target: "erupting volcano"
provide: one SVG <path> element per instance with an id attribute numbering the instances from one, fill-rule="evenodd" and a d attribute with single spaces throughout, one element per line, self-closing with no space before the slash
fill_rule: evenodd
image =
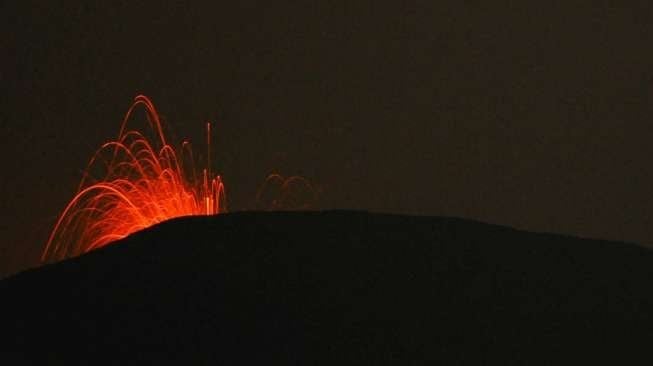
<path id="1" fill-rule="evenodd" d="M 210 165 L 210 123 L 207 123 L 207 152 L 206 165 L 198 175 L 189 141 L 185 141 L 177 148 L 168 142 L 159 116 L 151 100 L 142 95 L 138 95 L 124 117 L 117 139 L 103 144 L 95 153 L 85 170 L 77 192 L 60 215 L 49 237 L 41 257 L 42 261 L 50 262 L 82 254 L 160 222 L 181 216 L 218 214 L 226 210 L 225 188 L 219 175 L 212 176 Z M 129 126 L 136 108 L 144 108 L 149 124 L 149 131 L 141 131 Z"/>

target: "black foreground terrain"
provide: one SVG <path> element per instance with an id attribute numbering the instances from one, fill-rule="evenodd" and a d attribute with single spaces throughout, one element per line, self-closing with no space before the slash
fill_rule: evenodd
<path id="1" fill-rule="evenodd" d="M 569 364 L 595 360 L 631 363 L 650 357 L 648 349 L 653 342 L 653 251 L 630 244 L 525 232 L 461 219 L 405 216 L 338 211 L 307 213 L 236 213 L 210 217 L 191 217 L 172 220 L 75 259 L 30 270 L 0 281 L 0 363 L 5 365 L 41 363 L 106 364 L 142 363 L 207 364 L 396 364 Z"/>

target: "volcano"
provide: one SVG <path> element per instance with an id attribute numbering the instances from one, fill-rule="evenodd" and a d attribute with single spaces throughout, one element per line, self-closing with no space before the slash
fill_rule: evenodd
<path id="1" fill-rule="evenodd" d="M 26 271 L 0 281 L 0 358 L 4 364 L 64 363 L 89 364 L 147 363 L 206 364 L 432 364 L 541 364 L 585 362 L 589 359 L 623 361 L 645 355 L 653 332 L 653 252 L 639 245 L 529 232 L 457 218 L 407 216 L 347 211 L 318 212 L 248 212 L 177 218 L 149 228 L 84 255 Z"/>

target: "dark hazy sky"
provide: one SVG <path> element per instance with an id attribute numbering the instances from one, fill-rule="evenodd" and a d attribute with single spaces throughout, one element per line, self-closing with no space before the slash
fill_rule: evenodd
<path id="1" fill-rule="evenodd" d="M 240 4 L 216 2 L 206 6 L 148 4 L 112 1 L 105 5 L 17 1 L 0 4 L 0 153 L 0 213 L 0 275 L 33 264 L 59 211 L 72 196 L 88 158 L 99 144 L 116 136 L 121 119 L 137 93 L 149 95 L 177 136 L 203 142 L 203 121 L 216 121 L 214 169 L 223 172 L 232 209 L 246 208 L 267 173 L 301 174 L 324 188 L 319 208 L 349 208 L 401 213 L 459 216 L 526 229 L 653 244 L 653 195 L 652 143 L 653 91 L 653 7 L 649 2 L 589 1 L 479 3 L 430 1 L 384 5 L 377 1 Z"/>

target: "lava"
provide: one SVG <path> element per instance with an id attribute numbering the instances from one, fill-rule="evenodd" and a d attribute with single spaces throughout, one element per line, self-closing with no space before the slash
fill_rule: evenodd
<path id="1" fill-rule="evenodd" d="M 184 141 L 178 150 L 167 141 L 159 116 L 151 100 L 142 95 L 138 95 L 124 117 L 117 139 L 104 143 L 92 157 L 84 173 L 77 192 L 59 216 L 42 253 L 41 260 L 49 262 L 79 255 L 100 247 L 137 231 L 169 219 L 182 216 L 218 214 L 226 210 L 225 188 L 220 175 L 212 176 L 210 168 L 210 123 L 207 123 L 207 164 L 198 180 L 197 173 L 189 143 Z M 145 110 L 150 129 L 149 134 L 128 126 L 134 112 L 138 107 Z"/>
<path id="2" fill-rule="evenodd" d="M 275 211 L 282 210 L 304 210 L 313 206 L 318 196 L 318 192 L 311 182 L 302 176 L 296 175 L 285 177 L 277 173 L 273 173 L 268 176 L 258 190 L 256 197 L 255 207 L 259 210 Z"/>

